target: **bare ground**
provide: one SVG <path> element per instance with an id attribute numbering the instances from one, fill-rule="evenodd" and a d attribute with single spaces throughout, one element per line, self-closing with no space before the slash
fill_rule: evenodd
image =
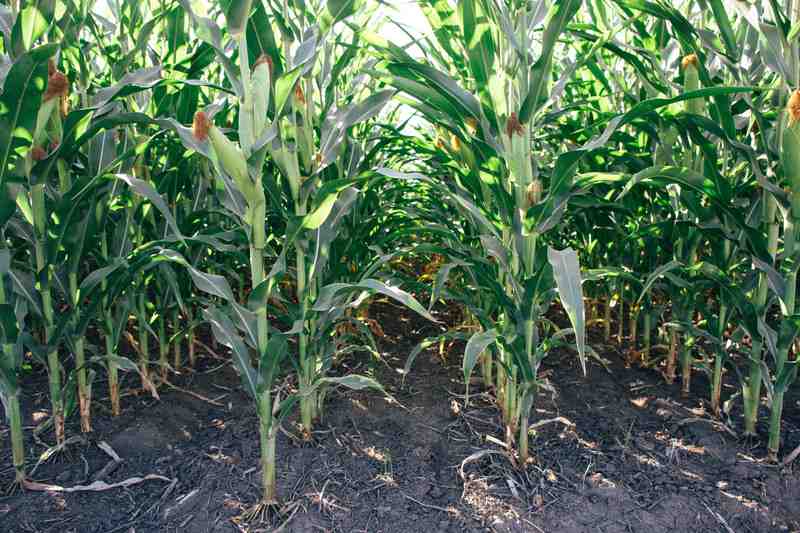
<path id="1" fill-rule="evenodd" d="M 34 470 L 33 480 L 69 487 L 89 483 L 100 474 L 107 484 L 155 473 L 165 478 L 107 491 L 70 493 L 20 492 L 0 498 L 0 532 L 100 533 L 281 531 L 290 532 L 544 531 L 549 532 L 749 532 L 800 531 L 800 461 L 783 468 L 765 463 L 763 443 L 742 440 L 739 413 L 720 423 L 702 409 L 707 387 L 701 375 L 694 382 L 696 396 L 680 399 L 677 385 L 666 385 L 655 371 L 624 367 L 617 349 L 593 337 L 593 345 L 609 362 L 608 370 L 593 362 L 585 379 L 573 355 L 553 355 L 546 369 L 557 396 L 545 391 L 538 399 L 532 421 L 541 423 L 532 436 L 533 463 L 517 469 L 501 443 L 504 438 L 497 411 L 478 387 L 465 406 L 460 367 L 461 346 L 454 346 L 443 359 L 436 348 L 421 354 L 404 384 L 401 371 L 411 348 L 433 328 L 387 304 L 379 304 L 374 314 L 386 332 L 381 363 L 363 357 L 342 370 L 372 373 L 386 384 L 396 403 L 373 392 L 336 391 L 331 397 L 312 446 L 293 439 L 294 427 L 289 422 L 278 443 L 279 483 L 285 511 L 268 524 L 238 523 L 233 519 L 259 498 L 259 455 L 255 410 L 238 385 L 238 378 L 227 362 L 206 357 L 196 370 L 175 378 L 174 383 L 205 398 L 163 388 L 160 402 L 144 395 L 123 398 L 124 415 L 113 420 L 104 408 L 95 409 L 95 433 Z M 47 409 L 46 395 L 29 392 L 46 389 L 43 375 L 33 375 L 25 385 L 25 425 L 32 429 L 36 413 Z M 796 394 L 787 399 L 784 451 L 800 445 L 800 405 Z M 3 466 L 0 483 L 7 486 L 12 478 L 6 428 L 0 426 Z M 31 458 L 46 450 L 26 432 Z M 122 460 L 118 465 L 97 445 L 106 441 Z M 136 378 L 128 374 L 126 384 L 135 386 Z M 732 382 L 724 394 L 736 392 Z"/>

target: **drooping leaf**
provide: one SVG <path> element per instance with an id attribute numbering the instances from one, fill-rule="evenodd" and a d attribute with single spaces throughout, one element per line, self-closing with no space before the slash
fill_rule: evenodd
<path id="1" fill-rule="evenodd" d="M 682 263 L 674 259 L 667 263 L 658 267 L 652 272 L 648 276 L 643 286 L 640 294 L 637 300 L 637 306 L 648 293 L 653 284 L 659 279 L 671 271 L 683 267 Z"/>
<path id="2" fill-rule="evenodd" d="M 99 90 L 95 96 L 93 105 L 99 108 L 116 98 L 123 98 L 137 92 L 153 88 L 156 85 L 162 81 L 162 69 L 160 65 L 151 67 L 137 70 L 132 72 L 126 73 L 118 83 L 109 87 Z"/>
<path id="3" fill-rule="evenodd" d="M 246 346 L 239 336 L 233 324 L 227 316 L 217 308 L 213 306 L 203 310 L 204 317 L 211 324 L 213 333 L 217 341 L 231 349 L 235 366 L 242 380 L 246 392 L 254 399 L 258 397 L 259 387 L 259 380 L 258 375 L 252 365 L 250 354 Z"/>
<path id="4" fill-rule="evenodd" d="M 560 251 L 549 246 L 548 251 L 548 261 L 552 267 L 561 303 L 573 327 L 576 338 L 576 343 L 581 364 L 584 375 L 586 374 L 586 366 L 585 315 L 580 266 L 577 254 L 571 247 Z"/>
<path id="5" fill-rule="evenodd" d="M 343 386 L 353 390 L 374 389 L 386 394 L 384 387 L 374 379 L 369 377 L 357 374 L 351 374 L 341 377 L 326 377 L 322 379 L 324 383 Z"/>
<path id="6" fill-rule="evenodd" d="M 494 329 L 478 332 L 472 335 L 467 343 L 463 360 L 463 372 L 466 388 L 466 400 L 468 403 L 469 395 L 469 387 L 470 377 L 474 368 L 478 361 L 481 354 L 492 344 L 498 339 L 499 333 Z"/>
<path id="7" fill-rule="evenodd" d="M 136 193 L 142 196 L 148 200 L 155 206 L 165 219 L 170 228 L 177 237 L 181 238 L 182 234 L 175 219 L 165 201 L 152 185 L 145 181 L 128 174 L 115 174 L 115 178 L 125 183 Z"/>
<path id="8" fill-rule="evenodd" d="M 222 276 L 201 271 L 192 266 L 181 254 L 172 250 L 163 249 L 159 252 L 161 256 L 173 262 L 183 265 L 188 271 L 195 285 L 198 289 L 211 295 L 219 297 L 231 302 L 235 302 L 235 297 L 231 288 L 226 278 Z"/>

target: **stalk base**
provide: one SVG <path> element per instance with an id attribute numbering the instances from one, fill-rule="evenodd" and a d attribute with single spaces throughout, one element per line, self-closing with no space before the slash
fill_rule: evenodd
<path id="1" fill-rule="evenodd" d="M 91 414 L 90 410 L 91 406 L 91 402 L 90 398 L 86 395 L 80 395 L 79 398 L 80 424 L 82 433 L 88 433 L 92 432 L 91 423 Z"/>
<path id="2" fill-rule="evenodd" d="M 121 415 L 121 411 L 120 397 L 119 390 L 119 383 L 112 383 L 110 386 L 110 395 L 112 416 L 116 417 Z"/>
<path id="3" fill-rule="evenodd" d="M 285 513 L 277 501 L 261 501 L 246 510 L 240 515 L 232 520 L 238 524 L 247 523 L 272 524 L 276 523 Z"/>

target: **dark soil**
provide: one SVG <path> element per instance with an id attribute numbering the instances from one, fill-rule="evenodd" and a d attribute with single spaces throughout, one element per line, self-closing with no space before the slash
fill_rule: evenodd
<path id="1" fill-rule="evenodd" d="M 348 371 L 369 372 L 381 380 L 399 404 L 372 392 L 337 391 L 330 394 L 325 415 L 312 446 L 296 442 L 291 420 L 279 440 L 278 477 L 285 512 L 270 524 L 241 524 L 232 520 L 259 498 L 259 453 L 255 411 L 231 366 L 222 360 L 202 358 L 196 370 L 174 378 L 173 382 L 218 404 L 175 390 L 162 389 L 160 402 L 144 395 L 123 398 L 124 415 L 113 420 L 105 409 L 95 408 L 94 434 L 36 469 L 32 480 L 69 487 L 92 482 L 111 459 L 97 445 L 106 441 L 123 460 L 103 478 L 108 484 L 153 473 L 169 478 L 101 492 L 55 493 L 27 491 L 0 498 L 0 532 L 100 533 L 281 531 L 392 532 L 503 531 L 550 532 L 759 532 L 800 530 L 800 461 L 782 469 L 764 462 L 764 445 L 738 439 L 740 414 L 720 424 L 701 409 L 708 389 L 699 372 L 693 387 L 697 397 L 679 398 L 679 385 L 666 385 L 654 370 L 626 369 L 616 347 L 604 347 L 602 339 L 593 337 L 592 344 L 608 362 L 608 371 L 594 361 L 584 379 L 574 356 L 554 354 L 546 363 L 553 389 L 539 396 L 531 422 L 547 422 L 537 428 L 531 446 L 535 460 L 523 469 L 515 467 L 505 450 L 497 411 L 477 385 L 465 407 L 458 344 L 441 358 L 438 348 L 421 353 L 403 386 L 401 370 L 413 345 L 436 329 L 388 304 L 378 304 L 372 313 L 385 329 L 384 361 L 350 361 Z M 47 395 L 30 392 L 46 390 L 44 376 L 33 376 L 24 388 L 29 460 L 46 450 L 31 437 L 35 413 L 47 410 Z M 795 395 L 787 398 L 784 451 L 800 445 L 800 406 Z M 7 485 L 12 481 L 6 427 L 0 427 L 3 466 L 0 483 Z M 138 379 L 127 374 L 126 387 L 134 387 Z M 725 395 L 737 392 L 732 382 Z M 69 435 L 79 434 L 74 421 Z"/>

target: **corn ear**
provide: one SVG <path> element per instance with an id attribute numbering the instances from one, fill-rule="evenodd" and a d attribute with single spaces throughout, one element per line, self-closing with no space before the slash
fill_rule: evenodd
<path id="1" fill-rule="evenodd" d="M 528 207 L 530 207 L 537 204 L 541 201 L 543 189 L 541 180 L 536 179 L 530 183 L 527 188 L 527 195 Z"/>
<path id="2" fill-rule="evenodd" d="M 282 157 L 283 165 L 284 170 L 288 179 L 293 198 L 296 202 L 300 198 L 299 193 L 303 180 L 301 175 L 297 153 L 284 149 Z"/>
<path id="3" fill-rule="evenodd" d="M 800 219 L 800 90 L 795 90 L 790 97 L 787 107 L 788 122 L 783 132 L 781 147 L 781 160 L 785 175 L 791 186 L 792 191 L 792 208 L 795 219 Z"/>
<path id="4" fill-rule="evenodd" d="M 684 74 L 684 88 L 686 92 L 698 90 L 702 87 L 699 74 L 699 61 L 696 54 L 689 54 L 683 58 L 681 64 Z M 690 113 L 700 115 L 704 114 L 705 103 L 703 98 L 694 98 L 686 101 L 686 111 Z"/>
<path id="5" fill-rule="evenodd" d="M 30 195 L 31 201 L 31 208 L 33 215 L 33 224 L 35 233 L 38 238 L 43 237 L 46 233 L 47 215 L 45 209 L 45 196 L 44 189 L 45 185 L 42 183 L 37 183 L 31 187 L 31 191 Z"/>
<path id="6" fill-rule="evenodd" d="M 52 98 L 47 100 L 43 101 L 38 111 L 36 125 L 33 137 L 33 146 L 41 146 L 46 143 L 48 136 L 48 127 L 52 116 L 54 112 L 57 112 L 59 102 L 58 99 Z"/>
<path id="7" fill-rule="evenodd" d="M 246 100 L 242 102 L 239 111 L 239 139 L 243 153 L 249 156 L 255 139 L 254 132 L 253 121 L 252 100 L 251 93 L 247 92 Z"/>
<path id="8" fill-rule="evenodd" d="M 789 126 L 792 127 L 797 125 L 800 121 L 800 89 L 793 92 L 789 99 L 787 106 L 787 110 L 789 118 Z"/>
<path id="9" fill-rule="evenodd" d="M 231 176 L 240 192 L 244 195 L 249 204 L 257 203 L 255 195 L 255 187 L 249 175 L 246 159 L 242 151 L 235 143 L 231 141 L 215 126 L 211 125 L 208 131 L 208 136 L 212 147 L 224 171 Z"/>
<path id="10" fill-rule="evenodd" d="M 521 124 L 516 114 L 512 112 L 506 123 L 506 135 L 504 141 L 506 153 L 505 158 L 513 180 L 517 186 L 519 207 L 523 207 L 527 202 L 527 188 L 533 178 L 533 171 L 530 156 L 531 152 L 529 126 Z"/>
<path id="11" fill-rule="evenodd" d="M 30 151 L 31 159 L 34 161 L 39 161 L 44 160 L 47 156 L 47 151 L 43 147 L 39 146 L 33 146 Z"/>
<path id="12" fill-rule="evenodd" d="M 298 112 L 302 112 L 306 104 L 306 100 L 305 95 L 300 82 L 298 82 L 295 86 L 293 94 L 293 101 L 295 108 Z"/>
<path id="13" fill-rule="evenodd" d="M 255 65 L 252 80 L 252 88 L 250 92 L 252 96 L 253 107 L 253 132 L 255 141 L 260 138 L 267 126 L 267 116 L 270 99 L 271 77 L 272 64 L 269 56 L 263 55 L 257 60 Z"/>
<path id="14" fill-rule="evenodd" d="M 311 171 L 311 166 L 314 159 L 314 150 L 313 127 L 310 123 L 310 118 L 307 107 L 308 100 L 302 88 L 302 80 L 295 85 L 293 101 L 294 108 L 300 115 L 303 118 L 296 128 L 296 140 L 298 151 L 302 164 L 302 168 L 309 172 Z"/>
<path id="15" fill-rule="evenodd" d="M 467 143 L 461 143 L 460 150 L 460 154 L 463 160 L 467 167 L 476 172 L 478 172 L 478 166 L 476 157 L 473 151 Z"/>
<path id="16" fill-rule="evenodd" d="M 60 143 L 63 136 L 63 129 L 62 122 L 61 107 L 59 105 L 51 114 L 46 133 L 51 145 L 57 146 Z"/>
<path id="17" fill-rule="evenodd" d="M 42 98 L 42 103 L 39 109 L 32 143 L 34 147 L 40 147 L 46 144 L 48 140 L 54 143 L 60 143 L 62 135 L 61 110 L 61 100 L 67 97 L 69 90 L 69 80 L 65 75 L 56 69 L 52 61 L 49 65 L 49 72 L 47 88 Z"/>

